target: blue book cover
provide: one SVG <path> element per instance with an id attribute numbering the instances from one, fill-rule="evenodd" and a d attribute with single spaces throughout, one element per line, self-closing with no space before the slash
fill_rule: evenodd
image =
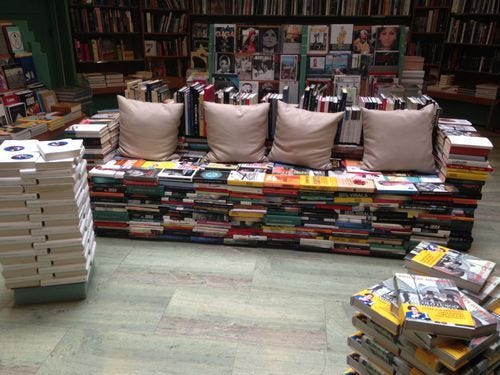
<path id="1" fill-rule="evenodd" d="M 38 82 L 35 66 L 32 54 L 31 53 L 27 54 L 20 54 L 16 55 L 15 59 L 17 64 L 22 67 L 25 78 L 26 84 L 32 84 Z"/>

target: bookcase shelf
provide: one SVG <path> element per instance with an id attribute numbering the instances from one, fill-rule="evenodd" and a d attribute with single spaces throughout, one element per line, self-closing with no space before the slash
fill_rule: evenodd
<path id="1" fill-rule="evenodd" d="M 308 16 L 300 15 L 294 16 L 272 15 L 251 15 L 232 15 L 222 14 L 218 15 L 202 14 L 191 14 L 189 18 L 193 21 L 206 21 L 212 23 L 234 23 L 257 24 L 319 24 L 347 23 L 360 24 L 374 24 L 387 25 L 392 24 L 409 25 L 411 18 L 410 16 L 379 16 L 375 15 L 371 16 L 335 16 L 331 15 L 313 16 Z"/>
<path id="2" fill-rule="evenodd" d="M 144 35 L 144 37 L 176 37 L 187 36 L 188 34 L 184 32 L 182 33 L 168 33 L 150 32 L 145 32 Z"/>

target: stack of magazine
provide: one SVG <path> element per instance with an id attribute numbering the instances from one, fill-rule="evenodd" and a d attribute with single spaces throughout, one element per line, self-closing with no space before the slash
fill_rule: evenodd
<path id="1" fill-rule="evenodd" d="M 429 242 L 423 241 L 405 257 L 405 265 L 411 273 L 398 273 L 382 282 L 355 294 L 351 298 L 351 304 L 357 311 L 351 321 L 358 331 L 348 338 L 348 344 L 354 351 L 347 356 L 347 363 L 356 374 L 496 374 L 500 367 L 500 344 L 498 335 L 500 324 L 500 279 L 493 274 L 496 263 L 466 254 Z"/>

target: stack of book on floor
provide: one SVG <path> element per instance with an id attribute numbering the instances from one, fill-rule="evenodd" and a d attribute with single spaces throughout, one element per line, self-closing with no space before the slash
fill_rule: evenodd
<path id="1" fill-rule="evenodd" d="M 443 183 L 438 175 L 392 174 L 364 170 L 360 161 L 331 159 L 335 166 L 328 172 L 279 163 L 222 164 L 206 162 L 198 153 L 182 153 L 180 159 L 170 161 L 116 160 L 97 166 L 91 170 L 93 207 L 102 220 L 103 235 L 111 233 L 110 228 L 118 230 L 122 235 L 127 235 L 128 222 L 131 214 L 142 209 L 162 213 L 164 229 L 162 239 L 190 240 L 204 238 L 208 241 L 239 245 L 251 245 L 258 241 L 260 245 L 315 248 L 322 251 L 393 257 L 402 257 L 420 241 L 431 241 L 463 251 L 471 248 L 475 206 L 469 197 L 464 199 L 465 185 L 458 188 L 449 183 Z M 156 169 L 158 181 L 139 188 L 132 183 L 124 184 L 123 173 L 131 168 Z"/>
<path id="2" fill-rule="evenodd" d="M 498 332 L 500 318 L 496 312 L 499 302 L 498 278 L 491 275 L 495 263 L 470 256 L 456 256 L 453 250 L 430 243 L 422 243 L 404 260 L 410 271 L 417 270 L 419 274 L 397 273 L 391 278 L 353 295 L 350 304 L 358 311 L 352 318 L 353 325 L 360 331 L 348 337 L 348 345 L 356 351 L 348 355 L 347 363 L 360 374 L 494 374 L 500 367 L 500 346 Z M 483 302 L 483 307 L 471 299 L 469 295 L 481 295 L 484 288 L 488 288 L 488 302 Z M 472 287 L 477 292 L 457 287 L 456 280 L 463 286 Z M 497 286 L 491 289 L 489 281 Z M 446 277 L 453 274 L 453 280 Z M 458 270 L 464 271 L 460 276 Z"/>
<path id="3" fill-rule="evenodd" d="M 119 133 L 119 111 L 101 111 L 87 119 L 82 120 L 80 123 L 69 126 L 65 131 L 65 136 L 75 139 L 83 139 L 83 143 L 85 147 L 85 152 L 84 157 L 87 161 L 89 168 L 106 163 L 111 160 L 115 155 L 118 147 Z"/>
<path id="4" fill-rule="evenodd" d="M 4 141 L 0 147 L 0 244 L 0 261 L 6 286 L 12 288 L 35 287 L 87 282 L 95 250 L 95 243 L 86 170 L 86 163 L 82 156 L 84 152 L 81 141 L 66 139 L 64 140 L 40 142 L 36 140 L 17 141 L 13 140 Z"/>
<path id="5" fill-rule="evenodd" d="M 493 169 L 488 160 L 488 156 L 493 146 L 490 140 L 486 137 L 481 136 L 468 120 L 447 118 L 439 118 L 437 136 L 435 143 L 435 154 L 440 177 L 447 183 L 452 185 L 458 190 L 458 194 L 454 194 L 452 201 L 455 211 L 462 210 L 463 218 L 461 228 L 457 227 L 454 236 L 457 241 L 471 241 L 470 231 L 474 220 L 474 212 L 477 207 L 478 202 L 482 197 L 482 189 L 485 183 Z M 448 243 L 452 247 L 456 247 L 456 244 Z"/>

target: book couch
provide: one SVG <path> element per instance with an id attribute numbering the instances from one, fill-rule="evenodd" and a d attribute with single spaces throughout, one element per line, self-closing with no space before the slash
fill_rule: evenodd
<path id="1" fill-rule="evenodd" d="M 334 137 L 343 114 L 310 112 L 279 102 L 273 145 L 267 154 L 265 144 L 268 128 L 269 103 L 246 106 L 204 103 L 209 153 L 204 157 L 187 153 L 175 155 L 180 119 L 184 112 L 183 104 L 146 103 L 119 97 L 120 117 L 120 152 L 122 157 L 92 169 L 90 190 L 96 235 L 106 236 L 266 247 L 280 247 L 390 257 L 402 257 L 420 241 L 429 240 L 464 252 L 471 247 L 474 215 L 487 172 L 470 178 L 467 174 L 455 176 L 440 168 L 453 150 L 445 143 L 446 135 L 436 136 L 437 111 L 433 103 L 419 110 L 400 110 L 392 111 L 362 110 L 364 152 L 362 161 L 341 161 L 337 166 L 331 156 Z"/>

